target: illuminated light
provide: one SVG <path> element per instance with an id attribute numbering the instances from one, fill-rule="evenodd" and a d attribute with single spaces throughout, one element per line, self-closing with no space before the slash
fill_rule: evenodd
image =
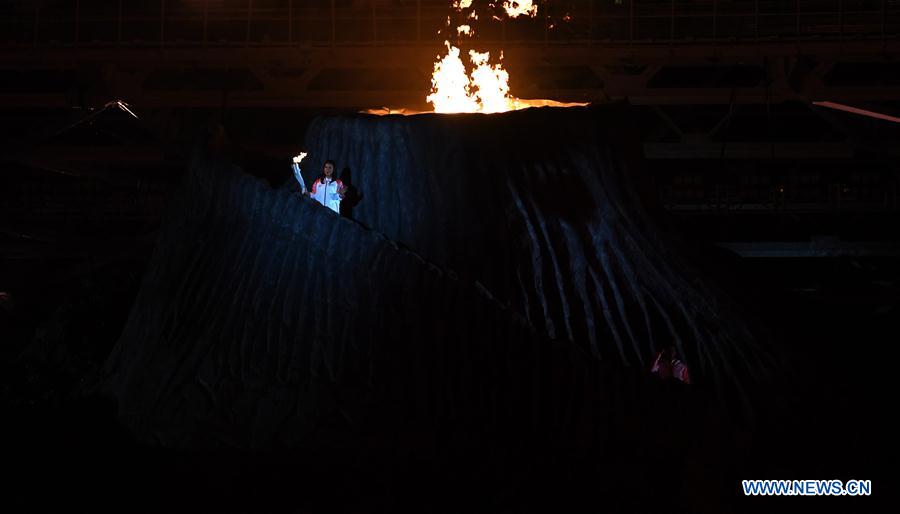
<path id="1" fill-rule="evenodd" d="M 462 34 L 464 34 L 470 36 L 474 35 L 474 32 L 469 25 L 461 25 L 457 27 L 457 33 L 461 35 Z"/>
<path id="2" fill-rule="evenodd" d="M 505 11 L 510 18 L 516 18 L 521 15 L 532 17 L 536 16 L 538 7 L 533 4 L 532 0 L 505 0 L 502 6 Z"/>
<path id="3" fill-rule="evenodd" d="M 813 105 L 834 109 L 879 119 L 896 123 L 900 123 L 900 118 L 893 116 L 864 109 L 854 107 L 834 102 L 826 101 L 813 101 Z"/>
<path id="4" fill-rule="evenodd" d="M 119 108 L 123 110 L 136 119 L 141 119 L 131 110 L 129 105 L 121 100 L 114 100 L 116 101 L 111 101 L 105 104 L 104 108 L 108 108 L 114 106 Z"/>
<path id="5" fill-rule="evenodd" d="M 517 110 L 535 107 L 558 107 L 562 108 L 581 107 L 590 105 L 590 102 L 564 102 L 548 99 L 522 99 L 516 98 L 514 102 Z"/>
<path id="6" fill-rule="evenodd" d="M 562 108 L 581 107 L 589 105 L 589 103 L 583 102 L 562 102 L 546 99 L 513 99 L 515 110 L 520 110 L 535 107 L 553 107 Z M 400 108 L 382 107 L 380 108 L 367 109 L 359 112 L 374 115 L 402 115 L 406 116 L 432 113 L 436 111 L 426 111 L 407 108 Z"/>
<path id="7" fill-rule="evenodd" d="M 563 21 L 567 22 L 571 21 L 572 17 L 571 19 L 570 13 L 569 15 L 568 13 L 564 15 L 563 20 Z"/>
<path id="8" fill-rule="evenodd" d="M 453 3 L 453 7 L 460 11 L 471 7 L 473 0 L 455 0 Z"/>
<path id="9" fill-rule="evenodd" d="M 413 115 L 426 113 L 431 111 L 420 111 L 412 109 L 402 108 L 391 108 L 385 106 L 385 107 L 369 109 L 362 111 L 363 113 L 382 116 L 385 115 Z"/>
<path id="10" fill-rule="evenodd" d="M 476 12 L 474 11 L 473 11 L 469 14 L 469 18 L 474 20 L 478 20 L 478 16 Z"/>

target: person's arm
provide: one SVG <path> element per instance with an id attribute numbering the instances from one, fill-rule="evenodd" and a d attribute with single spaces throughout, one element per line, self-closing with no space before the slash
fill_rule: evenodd
<path id="1" fill-rule="evenodd" d="M 295 162 L 296 163 L 292 163 L 292 167 L 294 174 L 295 178 L 299 184 L 301 188 L 301 193 L 305 195 L 307 194 L 307 190 L 304 182 L 299 164 Z"/>
<path id="2" fill-rule="evenodd" d="M 303 152 L 296 156 L 292 158 L 292 167 L 294 174 L 295 178 L 299 183 L 301 187 L 301 191 L 303 195 L 308 195 L 308 193 L 301 173 L 300 164 L 303 159 L 307 154 Z"/>

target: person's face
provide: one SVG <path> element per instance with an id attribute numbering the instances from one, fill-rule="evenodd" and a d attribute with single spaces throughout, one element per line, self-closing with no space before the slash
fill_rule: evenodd
<path id="1" fill-rule="evenodd" d="M 331 177 L 333 173 L 334 169 L 333 165 L 330 163 L 326 163 L 323 168 L 323 172 L 326 177 Z"/>

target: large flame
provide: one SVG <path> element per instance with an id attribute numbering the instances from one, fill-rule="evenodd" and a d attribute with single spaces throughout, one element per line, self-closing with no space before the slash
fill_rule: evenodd
<path id="1" fill-rule="evenodd" d="M 460 49 L 446 41 L 447 52 L 445 56 L 438 56 L 432 76 L 432 89 L 426 100 L 434 106 L 434 111 L 439 113 L 472 112 L 495 113 L 527 107 L 509 94 L 509 75 L 500 63 L 491 65 L 489 52 L 468 51 L 473 69 L 469 72 L 460 57 Z M 537 6 L 533 6 L 531 1 L 506 0 L 502 6 L 513 19 L 521 14 L 536 14 Z M 453 0 L 452 5 L 459 13 L 468 8 L 473 10 L 466 16 L 473 21 L 478 19 L 475 9 L 472 9 L 472 0 Z M 456 29 L 458 37 L 465 35 L 471 37 L 475 34 L 470 24 L 460 24 Z M 449 26 L 450 20 L 449 16 L 446 22 Z"/>
<path id="2" fill-rule="evenodd" d="M 434 111 L 439 113 L 472 112 L 494 113 L 518 109 L 517 100 L 509 95 L 508 73 L 500 64 L 490 65 L 490 52 L 478 52 L 470 50 L 469 55 L 474 68 L 469 74 L 460 57 L 460 49 L 446 41 L 447 54 L 435 63 L 432 78 L 432 92 L 425 99 L 434 106 Z"/>
<path id="3" fill-rule="evenodd" d="M 509 93 L 509 74 L 500 63 L 490 64 L 490 52 L 479 52 L 473 49 L 468 52 L 471 68 L 470 72 L 460 56 L 462 50 L 445 40 L 447 52 L 442 58 L 439 54 L 433 69 L 431 93 L 425 98 L 437 113 L 495 113 L 540 106 L 552 106 L 567 107 L 588 105 L 584 103 L 564 103 L 551 100 L 525 100 L 516 98 Z M 538 7 L 530 0 L 504 0 L 502 7 L 511 19 L 522 15 L 535 17 Z M 414 114 L 412 110 L 383 108 L 365 111 L 374 114 Z M 475 29 L 469 24 L 459 24 L 455 31 L 458 38 L 464 35 L 472 37 Z M 453 0 L 452 5 L 458 12 L 472 8 L 472 0 Z M 479 19 L 473 8 L 466 17 L 471 20 Z M 452 22 L 448 15 L 445 25 L 448 29 Z M 496 1 L 489 5 L 495 7 Z"/>
<path id="4" fill-rule="evenodd" d="M 567 103 L 541 99 L 519 99 L 509 94 L 509 73 L 499 64 L 490 65 L 490 52 L 477 52 L 470 49 L 469 56 L 474 69 L 469 73 L 460 57 L 460 49 L 446 41 L 447 54 L 435 63 L 432 78 L 432 92 L 425 99 L 434 106 L 434 113 L 495 113 L 534 107 L 548 106 L 565 107 L 584 106 L 588 103 Z M 379 114 L 410 113 L 404 110 L 378 109 L 366 112 Z"/>
<path id="5" fill-rule="evenodd" d="M 508 84 L 509 76 L 507 71 L 503 69 L 501 63 L 491 66 L 489 62 L 490 54 L 486 52 L 480 53 L 470 49 L 469 55 L 475 67 L 471 74 L 471 81 L 477 89 L 475 93 L 479 101 L 480 108 L 479 112 L 489 113 L 502 112 L 516 109 L 516 99 L 510 97 Z"/>
<path id="6" fill-rule="evenodd" d="M 470 81 L 465 66 L 460 58 L 460 50 L 445 41 L 448 51 L 444 57 L 434 64 L 434 71 L 432 75 L 432 92 L 425 99 L 434 106 L 435 112 L 477 112 L 479 107 L 478 99 L 471 93 Z"/>

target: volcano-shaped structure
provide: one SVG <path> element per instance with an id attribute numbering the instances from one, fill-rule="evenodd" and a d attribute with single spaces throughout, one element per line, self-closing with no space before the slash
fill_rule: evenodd
<path id="1" fill-rule="evenodd" d="M 645 366 L 656 352 L 673 345 L 702 377 L 740 383 L 764 368 L 750 334 L 721 296 L 704 285 L 697 274 L 683 265 L 669 238 L 659 232 L 638 195 L 648 190 L 648 182 L 641 176 L 638 139 L 629 109 L 623 105 L 600 108 L 536 109 L 503 115 L 360 116 L 320 118 L 308 129 L 308 168 L 316 172 L 325 159 L 333 159 L 352 176 L 353 184 L 365 196 L 352 210 L 351 217 L 412 249 L 424 258 L 486 288 L 494 298 L 525 319 L 532 328 L 551 339 L 571 341 L 589 350 L 595 357 L 623 364 Z"/>
<path id="2" fill-rule="evenodd" d="M 307 184 L 325 159 L 333 159 L 359 194 L 349 220 L 283 188 L 275 189 L 216 157 L 199 151 L 182 190 L 177 194 L 128 324 L 107 365 L 110 388 L 118 399 L 123 419 L 144 439 L 174 445 L 223 445 L 245 447 L 389 444 L 400 433 L 474 444 L 516 439 L 609 445 L 638 434 L 610 421 L 624 401 L 642 405 L 653 386 L 646 372 L 654 352 L 672 345 L 688 363 L 697 383 L 722 389 L 747 388 L 763 375 L 765 358 L 750 332 L 718 297 L 681 263 L 641 206 L 634 177 L 635 151 L 626 107 L 596 109 L 536 109 L 499 115 L 343 116 L 318 119 L 308 130 Z M 673 420 L 672 413 L 658 410 L 647 414 Z"/>

